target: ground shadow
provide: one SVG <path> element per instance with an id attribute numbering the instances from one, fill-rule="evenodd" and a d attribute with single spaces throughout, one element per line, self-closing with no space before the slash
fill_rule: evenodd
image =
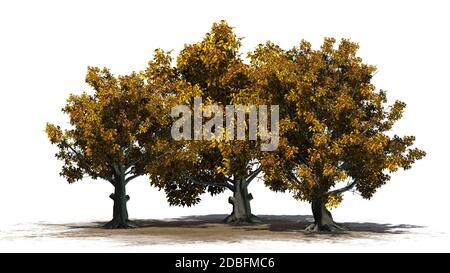
<path id="1" fill-rule="evenodd" d="M 223 221 L 227 215 L 223 214 L 211 214 L 209 215 L 201 215 L 185 216 L 166 220 L 146 219 L 140 219 L 132 220 L 141 228 L 176 228 L 185 229 L 189 228 L 202 229 L 213 228 L 219 225 L 223 225 L 233 229 L 250 231 L 263 230 L 274 232 L 304 232 L 304 230 L 313 220 L 312 215 L 257 215 L 264 221 L 263 224 L 251 225 L 252 224 L 230 225 L 223 224 Z M 371 222 L 345 222 L 341 224 L 348 228 L 350 232 L 386 233 L 395 234 L 406 233 L 410 229 L 424 228 L 423 226 L 403 224 L 375 223 Z M 106 222 L 95 222 L 87 224 L 75 224 L 68 226 L 71 228 L 85 228 L 102 227 Z"/>
<path id="2" fill-rule="evenodd" d="M 101 228 L 106 222 L 99 222 L 47 225 L 57 231 L 45 236 L 64 238 L 82 238 L 111 239 L 133 245 L 143 245 L 180 243 L 199 242 L 220 242 L 233 243 L 245 240 L 275 240 L 305 242 L 327 241 L 334 242 L 363 238 L 376 240 L 385 239 L 401 234 L 413 233 L 412 229 L 424 228 L 420 226 L 403 224 L 394 225 L 386 223 L 352 222 L 342 223 L 350 231 L 338 233 L 308 233 L 303 230 L 313 221 L 312 215 L 257 215 L 265 222 L 261 224 L 252 224 L 232 225 L 226 224 L 222 221 L 228 215 L 221 214 L 203 215 L 187 216 L 170 219 L 133 219 L 140 228 L 121 230 L 114 230 Z"/>
<path id="3" fill-rule="evenodd" d="M 264 221 L 262 225 L 266 225 L 270 231 L 281 232 L 304 231 L 305 228 L 314 221 L 313 217 L 310 215 L 257 215 Z M 199 215 L 181 217 L 170 221 L 138 220 L 138 224 L 142 227 L 198 227 L 206 224 L 210 224 L 214 223 L 221 224 L 227 215 L 223 214 L 215 214 L 211 215 Z M 387 223 L 359 222 L 344 222 L 343 225 L 347 227 L 349 231 L 358 232 L 387 233 L 402 233 L 409 229 L 419 228 L 423 228 L 423 226 L 404 224 L 398 224 L 394 225 Z M 261 229 L 260 225 L 244 225 L 233 225 L 236 227 L 241 227 L 248 230 L 257 229 Z"/>

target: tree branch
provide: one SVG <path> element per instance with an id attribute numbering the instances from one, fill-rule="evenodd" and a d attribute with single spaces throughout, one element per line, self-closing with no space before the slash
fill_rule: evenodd
<path id="1" fill-rule="evenodd" d="M 328 195 L 338 195 L 343 193 L 349 190 L 350 190 L 356 185 L 357 181 L 355 180 L 353 180 L 353 181 L 344 187 L 342 187 L 342 188 L 327 192 Z"/>
<path id="2" fill-rule="evenodd" d="M 135 142 L 131 141 L 128 146 L 126 151 L 124 155 L 124 158 L 125 160 L 129 158 L 128 157 L 133 147 L 134 143 Z"/>
<path id="3" fill-rule="evenodd" d="M 125 166 L 125 170 L 127 170 L 132 167 L 136 165 L 138 163 L 145 158 L 146 154 L 146 152 L 143 153 L 135 160 Z M 166 152 L 164 153 L 163 153 L 159 155 L 154 157 L 153 160 L 158 159 L 167 154 L 169 154 Z"/>
<path id="4" fill-rule="evenodd" d="M 234 191 L 234 186 L 233 186 L 228 183 L 218 183 L 210 182 L 200 181 L 188 175 L 182 175 L 186 178 L 189 179 L 192 183 L 205 186 L 212 186 L 225 187 L 232 191 Z"/>
<path id="5" fill-rule="evenodd" d="M 230 183 L 232 184 L 235 182 L 233 180 L 228 177 L 225 176 L 225 180 Z"/>
<path id="6" fill-rule="evenodd" d="M 133 171 L 133 167 L 132 169 L 133 165 L 129 171 L 125 173 L 125 177 L 126 176 L 132 173 Z"/>
<path id="7" fill-rule="evenodd" d="M 225 180 L 224 184 L 228 185 L 226 187 L 233 191 L 234 187 L 234 181 L 228 177 L 226 176 L 224 176 Z"/>
<path id="8" fill-rule="evenodd" d="M 125 170 L 128 170 L 129 168 L 134 166 L 142 160 L 143 160 L 145 156 L 145 152 L 144 154 L 142 154 L 136 159 L 130 163 L 125 166 Z"/>
<path id="9" fill-rule="evenodd" d="M 245 179 L 245 186 L 248 186 L 253 180 L 262 170 L 262 168 L 261 164 L 258 168 Z"/>
<path id="10" fill-rule="evenodd" d="M 300 181 L 292 171 L 288 171 L 287 173 L 289 177 L 297 183 L 301 183 Z"/>
<path id="11" fill-rule="evenodd" d="M 63 139 L 62 144 L 71 150 L 78 158 L 78 159 L 84 163 L 87 163 L 87 161 L 85 157 L 69 144 L 68 144 L 66 140 L 64 140 Z"/>
<path id="12" fill-rule="evenodd" d="M 91 170 L 91 166 L 90 166 L 86 157 L 79 152 L 73 147 L 69 144 L 68 144 L 66 140 L 62 140 L 61 144 L 66 147 L 73 152 L 78 159 L 79 160 L 79 164 L 84 167 L 86 173 L 92 176 L 98 176 L 98 174 Z M 109 180 L 108 180 L 108 181 L 112 182 Z"/>
<path id="13" fill-rule="evenodd" d="M 126 184 L 136 178 L 142 175 L 143 174 L 137 173 L 139 174 L 135 174 L 127 178 L 126 178 L 125 182 Z"/>

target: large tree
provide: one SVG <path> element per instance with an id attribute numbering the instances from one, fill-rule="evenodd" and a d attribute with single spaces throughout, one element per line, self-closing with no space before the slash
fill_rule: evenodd
<path id="1" fill-rule="evenodd" d="M 346 229 L 333 221 L 329 208 L 340 203 L 343 193 L 351 190 L 359 192 L 363 198 L 369 199 L 378 188 L 390 180 L 390 174 L 400 169 L 408 169 L 417 160 L 425 156 L 425 152 L 413 147 L 415 136 L 399 136 L 392 133 L 393 124 L 401 118 L 406 104 L 398 100 L 388 105 L 385 91 L 376 89 L 371 80 L 376 70 L 374 66 L 365 64 L 357 54 L 358 44 L 343 39 L 337 46 L 335 39 L 326 38 L 320 49 L 314 50 L 309 43 L 305 41 L 290 50 L 285 50 L 270 42 L 257 48 L 251 55 L 254 81 L 254 91 L 259 96 L 268 98 L 274 103 L 280 105 L 280 115 L 284 118 L 282 122 L 281 138 L 286 141 L 287 153 L 266 153 L 262 159 L 265 182 L 275 190 L 290 190 L 296 199 L 310 202 L 315 222 L 306 229 L 312 231 L 333 231 Z"/>
<path id="2" fill-rule="evenodd" d="M 107 68 L 101 69 L 89 66 L 86 78 L 87 84 L 92 87 L 93 92 L 84 92 L 79 95 L 71 94 L 65 106 L 62 110 L 69 118 L 70 127 L 65 129 L 49 123 L 45 128 L 50 141 L 58 147 L 57 158 L 64 163 L 60 174 L 70 183 L 80 180 L 87 176 L 96 179 L 100 178 L 109 182 L 114 188 L 114 193 L 109 196 L 114 201 L 113 210 L 113 219 L 104 226 L 108 228 L 127 228 L 136 226 L 128 219 L 127 204 L 129 197 L 126 193 L 126 185 L 135 178 L 146 174 L 145 166 L 162 158 L 166 140 L 170 135 L 170 121 L 169 116 L 174 90 L 181 94 L 183 90 L 190 90 L 189 86 L 180 82 L 170 85 L 161 83 L 161 74 L 167 75 L 167 72 L 160 69 L 164 60 L 160 51 L 156 51 L 155 59 L 150 61 L 146 73 L 141 72 L 123 76 L 114 76 Z"/>
<path id="3" fill-rule="evenodd" d="M 152 183 L 166 191 L 170 203 L 176 205 L 193 205 L 200 201 L 200 195 L 205 192 L 217 194 L 229 189 L 234 195 L 228 199 L 233 206 L 233 212 L 224 220 L 228 223 L 248 223 L 261 222 L 258 218 L 251 213 L 250 201 L 253 197 L 248 192 L 248 185 L 260 174 L 261 168 L 255 159 L 260 148 L 258 141 L 250 141 L 221 138 L 206 140 L 192 140 L 186 140 L 174 141 L 171 146 L 172 156 L 156 165 L 149 165 Z M 202 110 L 209 105 L 220 105 L 223 114 L 222 119 L 226 120 L 224 106 L 236 103 L 250 85 L 248 73 L 249 68 L 242 60 L 239 53 L 239 49 L 241 45 L 240 39 L 233 32 L 232 28 L 225 22 L 221 21 L 213 24 L 211 31 L 205 35 L 202 41 L 192 44 L 186 45 L 177 58 L 175 73 L 180 79 L 200 88 L 203 101 Z M 194 112 L 194 98 L 186 98 L 186 103 Z M 218 136 L 223 133 L 216 126 Z M 211 119 L 221 114 L 215 112 Z"/>

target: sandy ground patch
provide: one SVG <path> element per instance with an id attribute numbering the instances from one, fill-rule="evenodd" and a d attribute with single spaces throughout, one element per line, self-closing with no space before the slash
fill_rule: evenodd
<path id="1" fill-rule="evenodd" d="M 191 244 L 197 242 L 235 243 L 242 241 L 256 241 L 267 240 L 307 242 L 322 241 L 346 241 L 354 239 L 375 239 L 398 234 L 406 234 L 423 227 L 405 224 L 397 225 L 374 223 L 342 223 L 351 231 L 339 233 L 307 233 L 303 230 L 312 220 L 311 216 L 297 215 L 276 216 L 270 215 L 259 215 L 265 223 L 254 225 L 229 225 L 222 222 L 226 215 L 206 215 L 204 216 L 190 216 L 173 219 L 157 220 L 134 220 L 140 227 L 135 229 L 113 230 L 102 228 L 103 222 L 85 223 L 51 224 L 41 224 L 54 231 L 43 234 L 29 234 L 28 237 L 70 238 L 74 239 L 97 238 L 104 238 L 118 240 L 127 245 L 147 245 L 168 243 L 173 244 Z"/>

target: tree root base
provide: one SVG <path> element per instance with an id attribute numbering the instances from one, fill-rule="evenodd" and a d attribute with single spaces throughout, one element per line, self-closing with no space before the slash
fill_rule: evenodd
<path id="1" fill-rule="evenodd" d="M 125 222 L 121 222 L 114 220 L 109 221 L 111 222 L 106 223 L 103 227 L 103 228 L 108 229 L 126 229 L 137 228 L 138 226 L 137 224 L 132 221 L 128 220 Z"/>
<path id="2" fill-rule="evenodd" d="M 227 224 L 260 224 L 264 222 L 258 217 L 252 214 L 249 216 L 244 218 L 240 217 L 239 218 L 234 215 L 230 215 L 225 218 L 224 221 Z"/>
<path id="3" fill-rule="evenodd" d="M 345 227 L 334 222 L 329 223 L 320 225 L 319 225 L 315 223 L 311 224 L 307 227 L 306 226 L 305 232 L 311 233 L 316 232 L 343 232 L 348 231 L 348 228 Z"/>

